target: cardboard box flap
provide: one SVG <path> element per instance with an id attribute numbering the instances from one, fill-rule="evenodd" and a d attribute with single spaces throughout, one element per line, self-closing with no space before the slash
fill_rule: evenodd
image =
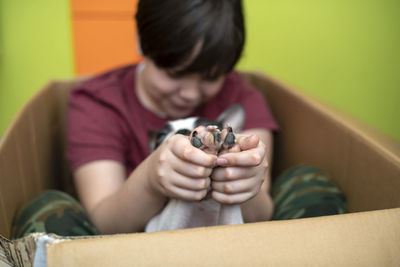
<path id="1" fill-rule="evenodd" d="M 333 177 L 347 197 L 348 207 L 350 212 L 364 211 L 400 207 L 400 151 L 398 142 L 380 133 L 372 128 L 345 114 L 327 106 L 294 88 L 261 73 L 247 73 L 243 76 L 264 94 L 281 127 L 279 134 L 275 136 L 273 171 L 275 177 L 284 170 L 292 166 L 306 164 L 316 166 L 324 170 Z"/>
<path id="2" fill-rule="evenodd" d="M 400 261 L 400 227 L 398 223 L 400 216 L 400 208 L 380 211 L 367 212 L 343 215 L 275 222 L 256 223 L 243 225 L 212 227 L 163 232 L 104 236 L 62 237 L 51 234 L 35 233 L 20 239 L 10 241 L 0 237 L 0 266 L 47 266 L 73 266 L 215 266 L 289 266 L 397 266 Z"/>
<path id="3" fill-rule="evenodd" d="M 73 192 L 71 188 L 72 183 L 70 179 L 68 166 L 66 162 L 64 150 L 65 120 L 65 112 L 67 104 L 67 94 L 69 90 L 87 78 L 85 77 L 68 81 L 53 81 L 48 84 L 26 103 L 19 112 L 2 138 L 0 144 L 0 234 L 9 238 L 12 219 L 16 211 L 20 206 L 34 195 L 46 189 L 61 188 L 69 193 Z"/>
<path id="4" fill-rule="evenodd" d="M 275 115 L 279 117 L 279 111 L 286 108 L 285 106 L 281 107 L 277 106 L 282 102 L 276 102 L 274 97 L 276 94 L 276 90 L 284 92 L 285 96 L 291 95 L 290 96 L 299 100 L 304 104 L 316 110 L 323 115 L 341 125 L 345 126 L 369 143 L 380 150 L 383 155 L 389 155 L 390 159 L 395 161 L 400 167 L 400 142 L 345 112 L 339 109 L 313 97 L 266 74 L 259 72 L 250 72 L 242 74 L 245 79 L 262 91 L 267 98 L 272 100 L 271 103 Z"/>
<path id="5" fill-rule="evenodd" d="M 48 266 L 192 266 L 345 266 L 397 266 L 400 262 L 400 209 L 391 209 L 378 211 L 305 219 L 248 224 L 236 226 L 214 227 L 155 233 L 108 236 L 97 238 L 62 242 L 48 246 L 47 252 Z"/>

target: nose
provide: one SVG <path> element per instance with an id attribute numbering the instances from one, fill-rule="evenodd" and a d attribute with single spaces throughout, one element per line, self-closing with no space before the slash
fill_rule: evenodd
<path id="1" fill-rule="evenodd" d="M 185 100 L 188 101 L 192 101 L 197 100 L 200 96 L 201 94 L 199 86 L 197 82 L 189 82 L 191 83 L 187 83 L 182 86 L 179 91 L 179 96 Z"/>

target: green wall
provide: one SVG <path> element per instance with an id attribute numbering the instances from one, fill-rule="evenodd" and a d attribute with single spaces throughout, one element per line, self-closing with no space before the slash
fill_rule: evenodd
<path id="1" fill-rule="evenodd" d="M 238 68 L 249 70 L 259 69 L 333 106 L 337 107 L 377 128 L 400 141 L 400 0 L 338 0 L 332 1 L 310 0 L 245 0 L 246 18 L 248 33 L 247 47 Z"/>
<path id="2" fill-rule="evenodd" d="M 23 104 L 39 89 L 52 78 L 73 77 L 73 64 L 72 59 L 69 8 L 69 0 L 0 0 L 0 137 Z"/>
<path id="3" fill-rule="evenodd" d="M 249 70 L 261 70 L 320 99 L 325 102 L 341 109 L 377 128 L 400 141 L 399 105 L 400 99 L 400 15 L 400 0 L 340 0 L 332 1 L 310 0 L 244 0 L 246 12 L 247 34 L 247 44 L 239 68 Z M 69 0 L 12 0 L 0 0 L 0 137 L 22 105 L 36 91 L 52 78 L 64 78 L 73 76 L 73 58 L 71 42 L 69 8 Z"/>

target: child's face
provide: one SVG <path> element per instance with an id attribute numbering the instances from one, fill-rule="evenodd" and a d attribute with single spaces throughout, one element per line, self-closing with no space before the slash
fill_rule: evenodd
<path id="1" fill-rule="evenodd" d="M 139 76 L 138 83 L 138 95 L 140 99 L 147 108 L 161 116 L 171 119 L 181 118 L 189 115 L 201 104 L 208 101 L 220 91 L 224 82 L 225 76 L 221 76 L 214 80 L 205 80 L 199 75 L 193 74 L 178 78 L 175 78 L 169 75 L 167 70 L 158 68 L 150 59 L 146 59 L 144 67 Z"/>

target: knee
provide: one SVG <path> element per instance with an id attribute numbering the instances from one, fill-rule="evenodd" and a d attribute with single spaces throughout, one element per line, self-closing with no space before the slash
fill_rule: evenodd
<path id="1" fill-rule="evenodd" d="M 298 166 L 285 171 L 276 181 L 272 187 L 272 196 L 275 206 L 276 213 L 274 217 L 284 218 L 287 219 L 311 217 L 344 213 L 347 211 L 345 197 L 332 178 L 322 170 L 313 166 Z"/>

